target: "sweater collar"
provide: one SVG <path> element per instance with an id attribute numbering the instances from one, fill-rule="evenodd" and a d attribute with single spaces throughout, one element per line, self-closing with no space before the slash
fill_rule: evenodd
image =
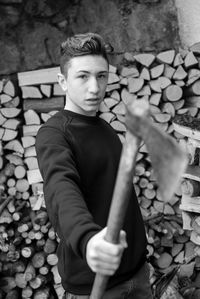
<path id="1" fill-rule="evenodd" d="M 95 122 L 100 118 L 97 115 L 93 116 L 89 116 L 81 114 L 75 112 L 70 110 L 64 109 L 63 112 L 66 115 L 73 117 L 73 118 L 89 122 Z"/>

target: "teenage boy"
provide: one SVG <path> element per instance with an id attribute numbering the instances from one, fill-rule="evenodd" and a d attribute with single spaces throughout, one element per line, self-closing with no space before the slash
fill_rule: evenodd
<path id="1" fill-rule="evenodd" d="M 57 75 L 59 83 L 66 94 L 66 104 L 64 109 L 53 116 L 39 130 L 36 140 L 36 148 L 39 166 L 44 182 L 44 195 L 49 218 L 60 239 L 57 252 L 58 258 L 58 269 L 62 280 L 62 284 L 66 292 L 63 298 L 89 298 L 96 272 L 110 276 L 107 289 L 103 298 L 116 299 L 121 298 L 148 299 L 152 298 L 149 280 L 149 273 L 146 261 L 146 236 L 143 221 L 137 199 L 133 187 L 123 229 L 120 233 L 119 244 L 115 245 L 105 241 L 106 225 L 112 197 L 122 146 L 117 134 L 110 125 L 97 116 L 98 108 L 104 97 L 108 80 L 109 64 L 104 40 L 97 34 L 88 33 L 76 35 L 67 39 L 61 46 L 61 54 L 60 63 L 61 73 Z"/>

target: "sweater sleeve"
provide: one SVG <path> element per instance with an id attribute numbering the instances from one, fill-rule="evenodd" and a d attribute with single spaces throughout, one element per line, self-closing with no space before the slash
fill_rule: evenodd
<path id="1" fill-rule="evenodd" d="M 87 241 L 102 228 L 99 225 L 95 224 L 92 216 L 89 212 L 81 190 L 81 179 L 78 172 L 75 157 L 70 142 L 60 129 L 46 125 L 41 128 L 38 133 L 36 139 L 36 149 L 39 167 L 42 176 L 44 181 L 44 194 L 46 206 L 50 220 L 58 235 L 67 245 L 71 247 L 76 254 L 85 259 L 85 252 Z"/>

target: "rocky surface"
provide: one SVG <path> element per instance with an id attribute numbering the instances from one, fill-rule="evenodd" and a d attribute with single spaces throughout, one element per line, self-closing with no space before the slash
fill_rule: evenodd
<path id="1" fill-rule="evenodd" d="M 178 48 L 179 44 L 178 27 L 176 8 L 173 0 L 166 1 L 164 0 L 95 0 L 33 0 L 0 0 L 0 47 L 1 51 L 0 62 L 0 75 L 4 75 L 46 67 L 58 65 L 59 49 L 60 41 L 71 34 L 83 32 L 92 31 L 102 34 L 107 41 L 111 42 L 118 54 L 126 52 L 156 52 L 171 48 Z"/>

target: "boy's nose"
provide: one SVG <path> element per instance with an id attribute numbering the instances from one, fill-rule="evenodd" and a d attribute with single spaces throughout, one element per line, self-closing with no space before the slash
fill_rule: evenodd
<path id="1" fill-rule="evenodd" d="M 98 82 L 96 78 L 91 78 L 90 82 L 89 83 L 89 90 L 90 92 L 95 94 L 99 92 L 99 86 Z"/>

